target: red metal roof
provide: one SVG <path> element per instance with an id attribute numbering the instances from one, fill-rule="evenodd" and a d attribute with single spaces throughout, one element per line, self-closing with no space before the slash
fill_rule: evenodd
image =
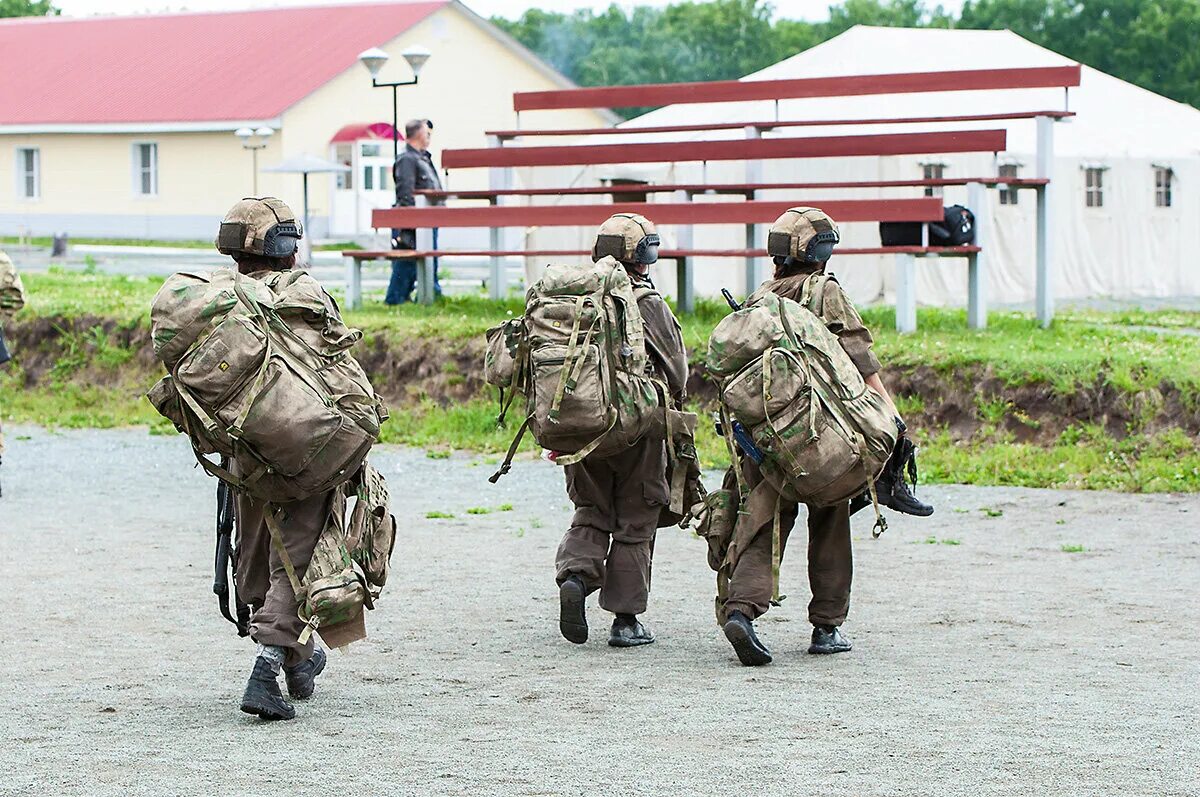
<path id="1" fill-rule="evenodd" d="M 330 140 L 331 143 L 354 141 L 366 139 L 392 139 L 394 130 L 390 123 L 382 122 L 374 123 L 355 123 L 346 125 L 339 129 Z"/>
<path id="2" fill-rule="evenodd" d="M 273 9 L 255 11 L 87 18 L 31 18 L 0 21 L 0 125 L 63 124 L 260 120 L 273 118 L 353 65 L 363 49 L 383 45 L 445 5 L 448 0 L 426 2 L 346 5 Z"/>

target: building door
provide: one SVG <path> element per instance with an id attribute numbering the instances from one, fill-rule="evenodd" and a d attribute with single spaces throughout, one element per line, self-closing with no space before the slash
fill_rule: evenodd
<path id="1" fill-rule="evenodd" d="M 394 188 L 391 174 L 392 162 L 392 142 L 375 139 L 335 143 L 332 148 L 334 160 L 349 167 L 351 171 L 335 175 L 335 179 L 331 234 L 357 236 L 372 233 L 371 213 L 374 209 L 390 207 L 394 202 Z"/>

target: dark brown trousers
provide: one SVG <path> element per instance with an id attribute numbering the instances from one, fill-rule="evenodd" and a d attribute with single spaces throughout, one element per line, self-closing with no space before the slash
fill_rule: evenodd
<path id="1" fill-rule="evenodd" d="M 239 495 L 236 508 L 237 530 L 237 557 L 236 580 L 239 597 L 252 607 L 250 634 L 255 643 L 285 648 L 285 666 L 292 667 L 308 659 L 314 650 L 311 637 L 303 646 L 297 641 L 305 625 L 298 615 L 298 604 L 293 588 L 279 556 L 271 543 L 270 534 L 263 515 L 267 504 Z M 302 500 L 281 505 L 280 526 L 283 543 L 298 577 L 303 578 L 318 539 L 328 518 L 333 491 Z"/>
<path id="2" fill-rule="evenodd" d="M 664 441 L 658 437 L 644 440 L 620 453 L 606 458 L 590 458 L 564 468 L 568 495 L 576 507 L 571 527 L 561 541 L 556 558 L 556 577 L 560 585 L 570 574 L 582 578 L 588 592 L 600 589 L 599 605 L 612 613 L 642 614 L 647 608 L 653 544 L 660 514 L 669 501 Z"/>
<path id="3" fill-rule="evenodd" d="M 807 506 L 808 544 L 808 574 L 812 596 L 809 605 L 809 621 L 815 625 L 841 626 L 848 614 L 852 576 L 852 551 L 848 507 L 846 503 L 833 507 Z M 768 611 L 772 594 L 772 534 L 774 501 L 770 501 L 771 510 L 750 519 L 758 530 L 737 561 L 730 580 L 725 608 L 726 614 L 736 609 L 752 620 Z M 798 516 L 799 504 L 784 499 L 780 503 L 781 527 L 781 558 Z M 743 459 L 743 468 L 748 490 L 762 482 L 761 473 L 751 461 Z M 736 478 L 730 471 L 725 478 L 725 488 L 736 489 Z"/>

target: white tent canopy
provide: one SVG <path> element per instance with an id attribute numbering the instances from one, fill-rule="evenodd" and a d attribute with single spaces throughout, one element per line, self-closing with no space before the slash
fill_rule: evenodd
<path id="1" fill-rule="evenodd" d="M 1053 219 L 1055 292 L 1059 298 L 1200 296 L 1200 273 L 1191 254 L 1200 250 L 1200 111 L 1084 66 L 1080 86 L 1069 91 L 1046 89 L 949 92 L 667 106 L 625 123 L 626 127 L 734 122 L 946 116 L 1058 110 L 1073 110 L 1078 116 L 1055 125 Z M 744 78 L 756 80 L 1070 65 L 1074 62 L 1007 31 L 881 28 L 858 26 L 824 43 Z M 1005 153 L 789 160 L 763 162 L 758 173 L 762 182 L 920 179 L 926 165 L 943 167 L 945 177 L 995 176 L 1000 164 L 1016 168 L 1018 176 L 1035 177 L 1035 120 L 786 128 L 765 133 L 765 137 L 851 135 L 962 129 L 1008 129 L 1008 147 Z M 1034 194 L 1020 192 L 1017 204 L 1000 205 L 994 190 L 990 202 L 992 241 L 987 262 L 990 299 L 994 302 L 1028 303 L 1034 300 Z M 746 164 L 738 161 L 640 166 L 631 171 L 597 166 L 568 178 L 580 185 L 605 177 L 625 177 L 662 182 L 743 182 L 748 176 Z M 835 259 L 833 268 L 858 301 L 891 300 L 894 264 L 889 256 Z M 962 305 L 966 297 L 966 271 L 953 260 L 933 260 L 918 267 L 918 299 L 927 304 Z M 916 196 L 920 188 L 763 192 L 759 198 L 803 201 L 835 197 Z M 741 268 L 730 261 L 700 262 L 696 290 L 712 295 L 720 285 L 738 286 Z M 744 134 L 736 130 L 622 136 L 622 141 L 729 139 L 732 143 Z M 696 246 L 728 247 L 741 241 L 738 229 L 722 227 L 695 229 Z M 871 224 L 855 224 L 843 229 L 846 245 L 877 246 L 878 230 Z M 1101 169 L 1102 205 L 1086 205 L 1086 170 Z M 1155 170 L 1166 169 L 1172 181 L 1170 207 L 1158 207 Z M 966 203 L 966 189 L 947 188 L 945 204 Z"/>

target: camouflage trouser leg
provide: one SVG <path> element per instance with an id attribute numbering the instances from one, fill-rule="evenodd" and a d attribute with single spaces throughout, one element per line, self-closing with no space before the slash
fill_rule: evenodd
<path id="1" fill-rule="evenodd" d="M 297 641 L 305 625 L 298 615 L 298 602 L 281 560 L 271 543 L 269 530 L 263 518 L 266 504 L 243 496 L 237 500 L 237 587 L 240 598 L 253 608 L 250 627 L 251 638 L 261 644 L 283 647 L 286 652 L 285 666 L 294 666 L 312 656 L 313 644 L 311 637 L 303 646 Z M 329 514 L 333 492 L 281 505 L 280 525 L 284 546 L 299 577 L 303 576 Z"/>
<path id="2" fill-rule="evenodd" d="M 556 558 L 556 577 L 559 584 L 571 575 L 580 576 L 589 592 L 600 589 L 600 607 L 615 613 L 641 614 L 647 609 L 653 543 L 660 514 L 668 502 L 665 447 L 663 440 L 644 440 L 621 453 L 602 459 L 588 459 L 565 468 L 568 494 L 576 508 L 571 527 L 561 541 Z"/>
<path id="3" fill-rule="evenodd" d="M 840 626 L 848 614 L 852 574 L 852 555 L 848 503 L 833 507 L 806 507 L 809 536 L 808 553 L 808 573 L 812 598 L 809 604 L 809 621 L 815 625 Z M 742 551 L 730 579 L 725 607 L 726 616 L 736 609 L 752 620 L 769 610 L 773 584 L 772 559 L 772 527 L 774 519 L 773 509 L 750 519 L 758 529 L 751 543 Z M 783 500 L 781 504 L 781 559 L 798 516 L 799 504 Z M 743 467 L 749 489 L 763 480 L 753 463 L 744 462 Z"/>

